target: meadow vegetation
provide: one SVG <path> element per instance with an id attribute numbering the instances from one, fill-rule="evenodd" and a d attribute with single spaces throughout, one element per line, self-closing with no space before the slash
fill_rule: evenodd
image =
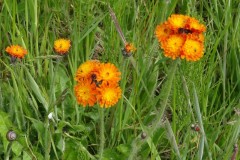
<path id="1" fill-rule="evenodd" d="M 179 0 L 123 0 L 119 1 L 113 0 L 104 1 L 98 0 L 70 0 L 66 1 L 58 0 L 0 0 L 0 105 L 0 159 L 27 160 L 33 159 L 46 160 L 50 159 L 79 160 L 101 159 L 106 160 L 121 160 L 125 159 L 134 160 L 158 160 L 177 159 L 181 160 L 198 159 L 221 159 L 228 160 L 235 154 L 234 149 L 239 144 L 240 118 L 240 5 L 239 0 L 209 0 L 203 1 L 191 0 L 187 1 Z M 102 108 L 97 104 L 92 107 L 79 105 L 75 96 L 74 87 L 77 83 L 75 78 L 78 67 L 85 62 L 96 58 L 103 63 L 108 62 L 114 64 L 121 73 L 121 79 L 119 83 L 121 90 L 121 97 L 116 105 L 108 108 Z M 179 59 L 173 60 L 164 56 L 163 52 L 155 35 L 156 26 L 166 20 L 174 13 L 188 15 L 197 19 L 206 26 L 203 57 L 195 62 Z M 108 5 L 113 9 L 127 41 L 133 43 L 137 49 L 132 56 L 125 58 L 122 54 L 123 44 L 110 15 Z M 9 45 L 19 45 L 26 49 L 28 53 L 24 57 L 13 62 L 5 50 Z M 66 55 L 58 55 L 54 49 L 54 41 L 60 38 L 65 38 L 71 40 L 71 47 Z M 14 131 L 17 135 L 16 139 L 9 141 L 6 136 L 9 131 Z"/>

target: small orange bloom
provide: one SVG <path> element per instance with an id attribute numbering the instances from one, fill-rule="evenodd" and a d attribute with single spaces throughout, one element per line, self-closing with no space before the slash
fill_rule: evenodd
<path id="1" fill-rule="evenodd" d="M 203 56 L 204 52 L 204 48 L 202 43 L 196 40 L 191 39 L 187 39 L 183 46 L 182 51 L 181 58 L 186 58 L 187 61 L 196 61 L 198 60 Z"/>
<path id="2" fill-rule="evenodd" d="M 12 46 L 8 46 L 5 51 L 9 54 L 14 57 L 22 59 L 20 58 L 22 58 L 27 54 L 27 50 L 18 45 L 10 45 Z"/>
<path id="3" fill-rule="evenodd" d="M 198 20 L 194 18 L 190 17 L 189 16 L 186 26 L 186 28 L 191 30 L 197 32 L 201 33 L 206 31 L 206 27 L 202 24 L 200 24 Z"/>
<path id="4" fill-rule="evenodd" d="M 116 104 L 121 97 L 121 90 L 119 86 L 115 84 L 113 84 L 103 83 L 100 88 L 98 88 L 96 89 L 100 92 L 99 93 L 97 96 L 98 103 L 100 104 L 100 107 L 107 108 L 108 108 Z"/>
<path id="5" fill-rule="evenodd" d="M 74 87 L 75 95 L 79 104 L 80 104 L 84 107 L 88 105 L 91 106 L 92 106 L 97 102 L 96 95 L 97 93 L 96 86 L 93 82 L 92 84 L 91 81 L 87 80 L 83 80 L 80 82 Z"/>
<path id="6" fill-rule="evenodd" d="M 167 23 L 165 21 L 165 23 L 158 25 L 157 26 L 155 32 L 155 34 L 159 42 L 162 42 L 167 39 L 169 35 L 173 32 L 169 27 Z"/>
<path id="7" fill-rule="evenodd" d="M 127 53 L 132 52 L 136 51 L 136 50 L 135 46 L 131 43 L 127 43 L 125 47 L 126 52 L 129 52 Z"/>
<path id="8" fill-rule="evenodd" d="M 133 54 L 132 53 L 136 51 L 136 50 L 135 46 L 131 43 L 127 43 L 125 46 L 125 47 L 122 51 L 123 56 L 128 57 L 129 57 Z"/>
<path id="9" fill-rule="evenodd" d="M 185 28 L 187 21 L 189 17 L 184 15 L 178 14 L 173 14 L 173 16 L 172 14 L 170 18 L 169 16 L 167 23 L 168 21 L 169 28 L 170 28 L 174 31 L 178 31 L 179 28 Z"/>
<path id="10" fill-rule="evenodd" d="M 183 45 L 185 41 L 185 38 L 183 36 L 179 35 L 173 35 L 171 36 L 170 36 L 167 40 L 162 43 L 162 49 L 164 50 L 164 54 L 165 56 L 173 59 L 173 60 L 180 56 L 181 50 Z"/>
<path id="11" fill-rule="evenodd" d="M 105 81 L 109 83 L 117 83 L 121 80 L 120 79 L 121 74 L 118 69 L 114 64 L 108 63 L 102 63 L 100 66 L 99 71 L 97 77 L 97 81 Z"/>
<path id="12" fill-rule="evenodd" d="M 54 48 L 57 53 L 61 55 L 62 55 L 66 54 L 69 50 L 71 46 L 70 42 L 71 44 L 71 41 L 70 40 L 61 38 L 61 39 L 56 40 L 54 43 Z"/>
<path id="13" fill-rule="evenodd" d="M 189 34 L 188 33 L 187 38 L 190 39 L 196 40 L 202 43 L 204 42 L 204 37 L 203 33 L 195 33 L 191 34 Z"/>
<path id="14" fill-rule="evenodd" d="M 80 65 L 80 66 L 77 70 L 77 72 L 75 78 L 76 81 L 81 81 L 81 79 L 91 79 L 92 75 L 94 74 L 96 75 L 99 69 L 100 63 L 99 61 L 95 60 L 91 60 L 87 61 Z"/>

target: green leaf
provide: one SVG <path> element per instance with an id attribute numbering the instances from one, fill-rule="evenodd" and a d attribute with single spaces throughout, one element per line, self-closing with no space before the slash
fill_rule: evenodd
<path id="1" fill-rule="evenodd" d="M 21 160 L 21 158 L 19 157 L 15 157 L 11 160 Z"/>
<path id="2" fill-rule="evenodd" d="M 121 145 L 117 146 L 117 151 L 127 156 L 128 155 L 129 155 L 131 147 L 130 145 L 123 144 L 119 144 Z"/>
<path id="3" fill-rule="evenodd" d="M 11 147 L 12 147 L 13 154 L 14 153 L 16 156 L 20 156 L 23 150 L 23 146 L 17 141 L 13 141 L 12 143 L 13 143 Z"/>
<path id="4" fill-rule="evenodd" d="M 81 132 L 86 130 L 86 126 L 82 125 L 73 125 L 72 128 L 78 132 Z"/>
<path id="5" fill-rule="evenodd" d="M 41 91 L 38 85 L 32 76 L 26 68 L 27 77 L 29 82 L 29 86 L 37 97 L 40 103 L 42 103 L 46 111 L 48 111 L 49 104 L 48 104 Z"/>
<path id="6" fill-rule="evenodd" d="M 23 152 L 23 160 L 32 160 L 32 158 L 27 152 Z M 38 156 L 38 158 L 39 158 L 39 157 Z"/>
<path id="7" fill-rule="evenodd" d="M 69 160 L 76 159 L 86 160 L 95 159 L 87 150 L 82 144 L 74 139 L 69 139 L 65 141 L 66 145 L 65 143 L 66 148 L 63 155 L 63 159 Z"/>
<path id="8" fill-rule="evenodd" d="M 5 152 L 6 154 L 8 144 L 9 144 L 8 140 L 6 139 L 6 135 L 9 129 L 7 128 L 10 128 L 12 126 L 10 120 L 8 119 L 8 115 L 4 112 L 0 111 L 0 134 L 2 138 L 3 142 L 4 153 Z"/>
<path id="9" fill-rule="evenodd" d="M 28 117 L 27 116 L 28 120 L 29 118 L 30 120 L 33 124 L 33 125 L 36 130 L 38 134 L 39 143 L 40 142 L 43 146 L 43 138 L 41 137 L 44 137 L 45 130 L 44 125 L 44 123 L 35 119 Z"/>
<path id="10" fill-rule="evenodd" d="M 108 150 L 104 150 L 103 156 L 103 160 L 122 160 L 127 158 L 125 157 L 124 159 L 124 156 L 122 156 L 117 152 L 113 149 L 106 149 Z"/>

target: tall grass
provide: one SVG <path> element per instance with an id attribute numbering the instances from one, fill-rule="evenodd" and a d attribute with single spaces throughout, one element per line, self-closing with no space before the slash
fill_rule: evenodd
<path id="1" fill-rule="evenodd" d="M 0 159 L 99 159 L 100 139 L 100 116 L 97 106 L 84 108 L 77 104 L 73 90 L 75 84 L 74 77 L 79 65 L 89 59 L 98 59 L 104 62 L 114 63 L 121 70 L 122 76 L 120 85 L 122 90 L 122 97 L 117 105 L 104 111 L 104 145 L 102 159 L 195 159 L 229 159 L 233 154 L 233 145 L 239 143 L 240 121 L 239 117 L 240 77 L 239 53 L 240 49 L 240 3 L 236 0 L 230 1 L 224 0 L 192 1 L 157 1 L 106 1 L 90 0 L 86 1 L 36 0 L 29 1 L 5 0 L 0 2 L 0 54 Z M 157 41 L 154 36 L 154 32 L 156 25 L 166 20 L 173 13 L 187 14 L 197 18 L 207 26 L 207 31 L 205 35 L 205 55 L 199 62 L 173 61 L 164 57 Z M 108 3 L 113 8 L 127 41 L 133 42 L 137 50 L 130 59 L 123 57 L 120 50 L 124 47 L 108 12 Z M 13 64 L 4 49 L 11 44 L 19 44 L 28 50 L 28 54 L 24 59 Z M 71 49 L 67 56 L 57 56 L 53 49 L 54 40 L 63 37 L 71 40 Z M 8 141 L 5 136 L 9 130 L 14 130 L 18 136 L 15 141 Z M 191 124 L 197 124 L 200 128 L 199 133 L 191 129 Z M 53 113 L 53 118 L 49 119 L 49 113 Z"/>

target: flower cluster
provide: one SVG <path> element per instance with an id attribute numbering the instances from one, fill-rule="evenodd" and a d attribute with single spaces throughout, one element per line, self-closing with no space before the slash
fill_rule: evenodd
<path id="1" fill-rule="evenodd" d="M 188 16 L 176 14 L 172 14 L 168 19 L 168 20 L 161 24 L 156 27 L 155 34 L 164 52 L 165 56 L 170 58 L 175 59 L 179 57 L 183 59 L 185 58 L 188 61 L 196 61 L 198 60 L 203 56 L 204 52 L 204 37 L 203 33 L 206 29 L 204 25 L 194 18 Z"/>
<path id="2" fill-rule="evenodd" d="M 78 69 L 75 78 L 76 82 L 77 80 L 77 85 L 74 87 L 75 95 L 77 99 L 78 103 L 85 107 L 86 106 L 93 106 L 94 104 L 99 103 L 100 107 L 108 108 L 116 104 L 121 97 L 121 90 L 118 83 L 120 79 L 121 74 L 118 69 L 114 64 L 108 63 L 100 63 L 99 61 L 95 60 L 89 60 L 91 61 L 87 61 L 80 65 Z"/>

